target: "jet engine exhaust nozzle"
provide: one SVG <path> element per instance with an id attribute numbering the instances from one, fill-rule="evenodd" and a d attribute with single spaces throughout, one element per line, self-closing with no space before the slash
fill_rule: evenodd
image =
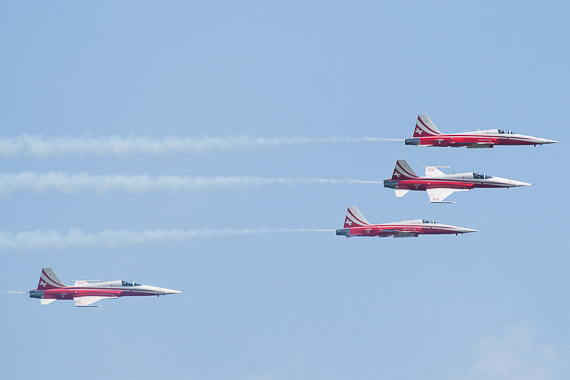
<path id="1" fill-rule="evenodd" d="M 43 299 L 44 297 L 44 291 L 42 290 L 32 290 L 28 293 L 30 294 L 30 298 L 34 298 Z"/>

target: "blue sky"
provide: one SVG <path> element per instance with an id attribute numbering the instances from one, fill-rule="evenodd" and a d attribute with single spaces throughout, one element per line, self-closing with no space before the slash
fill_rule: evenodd
<path id="1" fill-rule="evenodd" d="M 411 137 L 417 114 L 426 112 L 442 132 L 497 128 L 563 141 L 556 145 L 481 150 L 412 148 L 401 142 L 355 142 L 284 144 L 266 147 L 189 152 L 63 155 L 42 157 L 28 153 L 2 157 L 2 172 L 16 174 L 24 172 L 130 176 L 239 177 L 382 180 L 390 177 L 396 160 L 405 158 L 418 173 L 423 165 L 446 165 L 457 172 L 474 171 L 534 183 L 531 187 L 503 190 L 476 190 L 451 195 L 456 204 L 428 204 L 426 193 L 411 193 L 400 199 L 379 184 L 301 184 L 199 189 L 111 190 L 99 194 L 89 187 L 74 192 L 17 190 L 0 198 L 0 230 L 3 241 L 23 232 L 68 234 L 70 227 L 89 234 L 111 231 L 289 228 L 340 229 L 347 206 L 357 206 L 371 223 L 423 218 L 481 230 L 475 234 L 404 239 L 344 239 L 331 232 L 281 233 L 202 237 L 60 247 L 44 242 L 27 250 L 1 246 L 0 379 L 43 378 L 128 379 L 183 378 L 256 380 L 309 379 L 562 379 L 570 364 L 568 235 L 564 226 L 568 211 L 567 191 L 569 75 L 568 8 L 567 2 L 284 2 L 124 2 L 47 2 L 3 3 L 0 15 L 0 138 L 14 138 L 24 135 L 73 138 L 144 137 L 155 139 L 174 138 Z M 25 296 L 6 293 L 34 289 L 42 267 L 51 267 L 67 284 L 77 279 L 125 279 L 185 291 L 170 297 L 101 301 L 102 308 L 74 308 L 71 301 L 42 306 Z"/>

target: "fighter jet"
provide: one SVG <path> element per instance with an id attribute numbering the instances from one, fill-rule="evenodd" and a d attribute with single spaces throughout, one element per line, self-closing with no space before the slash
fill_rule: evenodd
<path id="1" fill-rule="evenodd" d="M 457 191 L 466 191 L 475 188 L 504 188 L 524 186 L 530 186 L 530 183 L 506 179 L 475 172 L 472 173 L 446 174 L 439 170 L 440 166 L 425 166 L 425 177 L 419 177 L 405 160 L 397 160 L 391 180 L 384 180 L 384 187 L 395 189 L 396 197 L 402 197 L 411 190 L 416 190 L 427 191 L 431 203 L 455 203 L 453 202 L 443 202 L 448 196 Z"/>
<path id="2" fill-rule="evenodd" d="M 103 282 L 104 281 L 85 280 L 75 281 L 74 285 L 70 286 L 63 283 L 51 268 L 43 268 L 41 274 L 37 289 L 30 291 L 30 298 L 36 298 L 40 299 L 41 305 L 47 305 L 57 300 L 74 300 L 77 307 L 101 307 L 97 305 L 90 306 L 99 300 L 108 299 L 114 299 L 125 296 L 156 296 L 181 293 L 181 291 L 174 290 L 152 286 L 139 284 L 132 281 L 124 281 L 120 280 Z"/>
<path id="3" fill-rule="evenodd" d="M 466 228 L 447 225 L 427 220 L 416 220 L 379 224 L 374 225 L 369 223 L 354 205 L 348 208 L 344 224 L 344 228 L 336 230 L 336 235 L 349 237 L 362 236 L 370 236 L 385 237 L 392 236 L 395 238 L 416 237 L 420 234 L 460 234 L 473 232 L 477 232 L 477 230 Z"/>
<path id="4" fill-rule="evenodd" d="M 440 132 L 428 116 L 427 114 L 418 115 L 413 137 L 404 141 L 406 145 L 426 146 L 453 147 L 482 148 L 492 148 L 496 145 L 537 145 L 557 143 L 558 141 L 540 138 L 513 133 L 509 130 L 500 129 L 482 130 L 451 134 L 444 134 Z"/>

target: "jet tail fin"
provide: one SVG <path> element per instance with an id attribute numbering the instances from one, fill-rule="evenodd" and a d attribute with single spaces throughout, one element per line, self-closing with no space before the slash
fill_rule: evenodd
<path id="1" fill-rule="evenodd" d="M 434 136 L 442 134 L 437 128 L 431 120 L 428 115 L 424 114 L 419 114 L 414 131 L 414 138 L 430 136 Z"/>
<path id="2" fill-rule="evenodd" d="M 419 178 L 419 177 L 406 161 L 407 160 L 397 160 L 394 171 L 393 170 L 392 180 L 397 180 L 408 179 Z"/>
<path id="3" fill-rule="evenodd" d="M 364 217 L 360 212 L 357 207 L 353 206 L 348 207 L 346 217 L 345 216 L 344 228 L 358 227 L 362 226 L 371 225 Z"/>
<path id="4" fill-rule="evenodd" d="M 51 268 L 43 268 L 41 274 L 37 289 L 42 290 L 58 288 L 68 286 L 63 283 Z"/>

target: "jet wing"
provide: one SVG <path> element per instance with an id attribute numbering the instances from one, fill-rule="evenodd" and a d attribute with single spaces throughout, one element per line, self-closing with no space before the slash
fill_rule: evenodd
<path id="1" fill-rule="evenodd" d="M 115 299 L 119 297 L 110 297 L 90 296 L 85 296 L 83 297 L 75 297 L 74 299 L 76 308 L 77 307 L 87 307 L 96 302 L 100 300 L 107 299 Z M 98 305 L 96 305 L 92 307 L 101 307 Z"/>
<path id="2" fill-rule="evenodd" d="M 397 233 L 392 237 L 397 238 L 403 238 L 414 237 L 418 237 L 418 232 L 406 231 L 402 231 Z"/>
<path id="3" fill-rule="evenodd" d="M 428 177 L 438 177 L 445 176 L 445 174 L 436 167 L 428 166 L 426 166 L 425 169 L 425 176 Z"/>
<path id="4" fill-rule="evenodd" d="M 378 235 L 376 236 L 382 237 L 386 237 L 394 235 L 398 233 L 399 231 L 400 230 L 392 229 L 381 229 Z"/>
<path id="5" fill-rule="evenodd" d="M 379 235 L 377 236 L 382 237 L 393 236 L 394 238 L 405 237 L 417 237 L 419 233 L 419 228 L 395 229 L 386 228 L 381 230 Z"/>
<path id="6" fill-rule="evenodd" d="M 431 202 L 434 203 L 455 203 L 453 202 L 443 202 L 445 198 L 446 198 L 454 192 L 459 191 L 466 191 L 469 189 L 463 189 L 443 188 L 431 188 L 433 189 L 428 189 L 426 190 Z"/>
<path id="7" fill-rule="evenodd" d="M 494 146 L 494 142 L 486 142 L 484 143 L 475 143 L 469 144 L 465 147 L 470 148 L 476 148 L 474 149 L 481 148 L 493 148 Z"/>

